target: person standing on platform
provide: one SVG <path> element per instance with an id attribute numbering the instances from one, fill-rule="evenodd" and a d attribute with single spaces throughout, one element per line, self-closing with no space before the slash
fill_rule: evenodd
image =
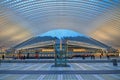
<path id="1" fill-rule="evenodd" d="M 110 56 L 108 54 L 107 57 L 108 61 L 110 58 Z"/>
<path id="2" fill-rule="evenodd" d="M 12 59 L 16 59 L 14 54 L 13 53 Z"/>
<path id="3" fill-rule="evenodd" d="M 100 60 L 102 57 L 102 55 L 100 55 Z"/>
<path id="4" fill-rule="evenodd" d="M 93 55 L 93 59 L 95 59 L 95 55 Z"/>
<path id="5" fill-rule="evenodd" d="M 36 52 L 35 57 L 37 60 L 39 57 L 38 52 Z"/>
<path id="6" fill-rule="evenodd" d="M 93 59 L 93 57 L 94 56 L 90 55 L 91 59 Z"/>
<path id="7" fill-rule="evenodd" d="M 26 57 L 24 54 L 23 57 L 24 61 Z"/>
<path id="8" fill-rule="evenodd" d="M 2 57 L 3 61 L 5 57 L 3 53 Z"/>
<path id="9" fill-rule="evenodd" d="M 27 53 L 27 59 L 29 59 L 29 53 Z"/>
<path id="10" fill-rule="evenodd" d="M 82 55 L 82 59 L 84 60 L 85 59 L 85 55 Z"/>

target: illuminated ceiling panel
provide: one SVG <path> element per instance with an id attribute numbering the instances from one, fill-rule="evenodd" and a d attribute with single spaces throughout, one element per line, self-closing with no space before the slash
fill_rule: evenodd
<path id="1" fill-rule="evenodd" d="M 20 43 L 21 42 L 26 40 L 36 35 L 41 34 L 50 30 L 57 29 L 70 29 L 81 33 L 92 37 L 108 45 L 115 47 L 120 48 L 120 44 L 119 43 L 120 39 L 119 35 L 120 31 L 120 0 L 0 0 L 0 46 L 3 46 L 10 47 Z"/>

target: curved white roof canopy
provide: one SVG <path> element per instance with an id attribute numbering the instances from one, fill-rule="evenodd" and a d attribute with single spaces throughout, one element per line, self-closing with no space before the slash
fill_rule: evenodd
<path id="1" fill-rule="evenodd" d="M 0 0 L 0 47 L 11 47 L 39 34 L 55 29 L 69 29 L 85 34 L 98 40 L 99 41 L 103 42 L 106 44 L 111 45 L 111 46 L 120 48 L 120 38 L 119 33 L 120 35 L 120 0 Z"/>

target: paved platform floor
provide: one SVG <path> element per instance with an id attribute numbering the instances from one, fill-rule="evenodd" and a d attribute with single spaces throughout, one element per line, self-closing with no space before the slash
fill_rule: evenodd
<path id="1" fill-rule="evenodd" d="M 69 67 L 50 67 L 55 63 L 1 63 L 0 68 L 0 70 L 120 70 L 120 63 L 118 63 L 118 66 L 113 66 L 112 63 L 67 63 L 71 66 Z M 120 74 L 0 74 L 0 80 L 120 80 Z"/>
<path id="2" fill-rule="evenodd" d="M 1 63 L 0 68 L 0 70 L 120 70 L 120 63 L 118 63 L 118 66 L 113 66 L 112 63 L 69 63 L 67 64 L 71 66 L 69 67 L 53 67 L 51 66 L 55 64 L 53 63 Z"/>
<path id="3" fill-rule="evenodd" d="M 70 74 L 62 75 L 64 74 L 58 74 L 60 75 L 54 74 L 43 75 L 35 74 L 29 75 L 25 74 L 25 75 L 16 74 L 16 75 L 11 74 L 3 75 L 5 74 L 0 74 L 0 80 L 120 80 L 120 74 L 98 74 L 100 75 L 96 74 L 82 74 L 78 75 Z"/>

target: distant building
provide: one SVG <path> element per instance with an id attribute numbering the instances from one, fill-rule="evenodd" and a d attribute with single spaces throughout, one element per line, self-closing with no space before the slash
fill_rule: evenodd
<path id="1" fill-rule="evenodd" d="M 60 53 L 58 54 L 66 53 L 66 56 L 70 58 L 80 56 L 88 56 L 92 54 L 99 53 L 103 53 L 107 50 L 111 49 L 111 47 L 109 47 L 109 46 L 102 43 L 92 38 L 87 36 L 71 30 L 57 29 L 59 30 L 55 30 L 49 31 L 41 35 L 36 36 L 26 41 L 19 44 L 12 48 L 16 50 L 16 52 L 17 52 L 21 54 L 25 54 L 29 53 L 31 57 L 31 58 L 36 55 L 35 54 L 36 51 L 39 55 L 39 58 L 51 58 L 55 57 L 55 53 Z"/>

